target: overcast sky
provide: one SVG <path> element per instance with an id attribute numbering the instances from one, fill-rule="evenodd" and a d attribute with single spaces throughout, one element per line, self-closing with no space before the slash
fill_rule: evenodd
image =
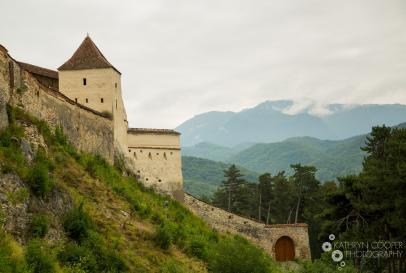
<path id="1" fill-rule="evenodd" d="M 172 128 L 199 113 L 214 110 L 229 110 L 236 111 L 253 106 L 266 100 L 293 99 L 300 102 L 303 97 L 317 101 L 319 112 L 323 112 L 321 105 L 328 103 L 406 103 L 406 0 L 400 0 L 170 0 L 123 0 L 117 1 L 91 0 L 57 0 L 0 0 L 2 22 L 0 26 L 0 44 L 4 45 L 12 56 L 19 60 L 48 68 L 55 69 L 70 57 L 88 33 L 110 62 L 122 72 L 123 95 L 131 127 L 153 127 Z"/>

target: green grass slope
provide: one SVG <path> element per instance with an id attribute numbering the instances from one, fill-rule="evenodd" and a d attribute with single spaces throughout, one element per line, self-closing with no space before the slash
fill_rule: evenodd
<path id="1" fill-rule="evenodd" d="M 78 152 L 68 144 L 60 129 L 52 133 L 44 123 L 23 113 L 17 109 L 8 109 L 12 125 L 0 133 L 0 158 L 1 174 L 6 175 L 11 173 L 19 176 L 29 190 L 28 195 L 41 201 L 36 208 L 29 208 L 34 215 L 32 227 L 27 230 L 28 241 L 23 244 L 18 244 L 0 227 L 0 258 L 2 262 L 1 272 L 30 272 L 34 273 L 61 272 L 77 273 L 90 272 L 234 272 L 284 272 L 266 254 L 240 237 L 217 233 L 206 224 L 179 203 L 145 188 L 137 182 L 132 175 L 123 175 L 122 163 L 113 167 L 99 157 Z M 20 140 L 26 138 L 23 128 L 19 124 L 34 126 L 44 138 L 46 146 L 44 151 L 39 150 L 33 162 L 28 162 L 21 148 Z M 68 193 L 73 201 L 73 206 L 67 214 L 55 215 L 46 208 L 48 197 L 53 188 Z M 47 234 L 49 225 L 61 231 L 63 237 L 50 240 L 42 238 Z M 0 211 L 0 223 L 4 223 L 4 212 Z"/>

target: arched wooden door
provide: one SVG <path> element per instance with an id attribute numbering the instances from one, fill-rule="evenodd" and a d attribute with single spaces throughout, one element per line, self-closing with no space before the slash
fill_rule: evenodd
<path id="1" fill-rule="evenodd" d="M 294 260 L 295 257 L 294 244 L 292 239 L 286 236 L 283 236 L 276 241 L 275 248 L 275 257 L 276 261 L 282 261 L 280 262 Z"/>

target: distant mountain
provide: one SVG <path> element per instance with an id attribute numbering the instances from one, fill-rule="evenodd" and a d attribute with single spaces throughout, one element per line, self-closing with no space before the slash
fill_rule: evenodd
<path id="1" fill-rule="evenodd" d="M 246 144 L 239 147 L 229 148 L 208 143 L 204 143 L 182 149 L 182 168 L 185 181 L 185 190 L 198 196 L 205 195 L 210 196 L 222 182 L 223 178 L 223 170 L 227 168 L 230 164 L 236 164 L 242 171 L 246 175 L 246 179 L 250 181 L 256 181 L 259 174 L 266 172 L 276 173 L 283 170 L 291 174 L 290 164 L 300 163 L 306 165 L 312 165 L 317 167 L 317 178 L 322 182 L 330 180 L 334 180 L 338 177 L 358 173 L 362 167 L 362 161 L 365 154 L 360 148 L 365 145 L 367 134 L 365 134 L 341 140 L 322 140 L 310 137 L 300 137 L 290 138 L 280 142 L 270 143 Z M 191 154 L 208 158 L 214 158 L 217 160 L 211 160 L 187 156 Z M 402 128 L 406 128 L 406 123 L 402 123 L 393 127 Z M 220 158 L 226 158 L 225 162 L 219 162 Z M 244 147 L 248 147 L 239 152 L 238 150 Z M 223 150 L 224 155 L 220 154 Z"/>
<path id="2" fill-rule="evenodd" d="M 198 197 L 203 195 L 210 196 L 214 193 L 221 184 L 224 179 L 224 175 L 223 170 L 227 169 L 231 164 L 227 164 L 222 162 L 218 162 L 206 159 L 187 156 L 182 156 L 182 169 L 184 181 L 184 187 L 185 191 L 193 195 Z M 243 167 L 239 166 L 238 167 L 243 175 L 244 173 L 246 179 L 250 181 L 257 181 L 258 174 L 254 172 L 250 171 Z"/>
<path id="3" fill-rule="evenodd" d="M 206 142 L 227 147 L 233 147 L 242 143 L 267 143 L 279 141 L 292 137 L 307 136 L 323 139 L 342 139 L 369 132 L 372 126 L 385 124 L 391 126 L 404 122 L 406 115 L 406 105 L 395 104 L 385 105 L 368 104 L 364 105 L 355 105 L 333 104 L 325 106 L 321 109 L 316 104 L 311 104 L 296 112 L 296 105 L 291 101 L 285 101 L 267 101 L 256 106 L 239 112 L 210 112 L 198 115 L 180 125 L 176 129 L 182 133 L 182 147 L 191 146 L 202 142 Z M 321 117 L 312 113 L 324 113 Z"/>

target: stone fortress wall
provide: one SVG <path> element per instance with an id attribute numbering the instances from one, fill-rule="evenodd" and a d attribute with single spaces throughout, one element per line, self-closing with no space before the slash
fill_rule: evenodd
<path id="1" fill-rule="evenodd" d="M 91 109 L 76 103 L 64 95 L 40 83 L 31 73 L 27 71 L 16 61 L 9 55 L 4 47 L 0 46 L 0 90 L 6 103 L 19 108 L 36 117 L 45 121 L 52 128 L 61 125 L 70 142 L 77 148 L 82 151 L 99 155 L 106 159 L 108 162 L 112 163 L 114 158 L 114 148 L 112 144 L 114 142 L 113 123 L 111 118 Z"/>
<path id="2" fill-rule="evenodd" d="M 18 62 L 10 56 L 5 48 L 0 45 L 0 128 L 4 127 L 7 120 L 5 109 L 6 103 L 22 109 L 32 115 L 45 121 L 50 127 L 61 126 L 71 143 L 81 151 L 100 155 L 112 164 L 117 153 L 123 153 L 126 163 L 137 176 L 141 182 L 154 188 L 158 191 L 169 195 L 182 202 L 197 215 L 205 220 L 214 228 L 220 231 L 233 233 L 242 235 L 255 244 L 263 248 L 266 252 L 275 257 L 277 242 L 284 237 L 291 238 L 295 258 L 310 259 L 310 253 L 307 224 L 267 225 L 228 212 L 205 203 L 183 192 L 183 182 L 181 166 L 180 134 L 172 130 L 156 129 L 129 128 L 121 95 L 120 73 L 116 69 L 93 71 L 84 74 L 85 70 L 69 71 L 62 71 L 62 76 L 66 81 L 59 86 L 58 72 Z M 84 78 L 89 79 L 89 86 L 95 84 L 97 88 L 105 91 L 95 94 L 88 90 L 82 90 L 85 94 L 72 92 L 68 98 L 60 89 L 68 89 L 76 85 L 79 90 Z M 99 85 L 91 81 L 101 77 Z M 101 113 L 111 108 L 109 115 Z M 115 93 L 109 96 L 108 89 Z"/>
<path id="3" fill-rule="evenodd" d="M 245 217 L 239 216 L 208 204 L 188 194 L 185 194 L 185 205 L 189 207 L 195 214 L 203 219 L 211 225 L 215 229 L 222 232 L 227 232 L 240 235 L 262 248 L 269 254 L 275 258 L 276 249 L 275 251 L 276 242 L 283 237 L 288 237 L 293 241 L 294 249 L 294 257 L 298 259 L 310 259 L 311 257 L 308 235 L 308 228 L 307 224 L 279 224 L 267 225 Z"/>
<path id="4" fill-rule="evenodd" d="M 47 122 L 51 128 L 61 125 L 70 142 L 81 151 L 100 155 L 112 164 L 115 158 L 123 156 L 130 170 L 134 172 L 145 185 L 153 187 L 159 192 L 170 195 L 179 201 L 183 202 L 183 182 L 181 166 L 180 143 L 180 134 L 172 130 L 162 129 L 128 129 L 128 123 L 121 90 L 121 73 L 108 63 L 109 67 L 99 67 L 91 69 L 59 69 L 59 72 L 16 61 L 10 56 L 5 48 L 0 45 L 0 89 L 4 102 L 21 108 L 30 114 Z M 101 56 L 102 60 L 107 62 L 88 36 L 81 46 L 85 45 L 85 54 Z M 134 156 L 135 149 L 143 151 Z"/>
<path id="5" fill-rule="evenodd" d="M 124 152 L 127 148 L 127 128 L 128 128 L 126 112 L 122 98 L 121 85 L 121 74 L 116 70 L 112 68 L 99 68 L 97 69 L 63 70 L 58 72 L 59 80 L 59 89 L 58 91 L 78 103 L 94 110 L 108 115 L 113 118 L 114 126 L 114 131 L 115 147 L 120 149 L 120 152 Z"/>
<path id="6" fill-rule="evenodd" d="M 144 184 L 165 193 L 170 193 L 176 200 L 183 202 L 183 179 L 181 169 L 181 156 L 179 134 L 173 130 L 155 129 L 133 128 L 128 130 L 128 156 L 131 160 L 135 169 L 134 169 L 139 179 Z"/>

